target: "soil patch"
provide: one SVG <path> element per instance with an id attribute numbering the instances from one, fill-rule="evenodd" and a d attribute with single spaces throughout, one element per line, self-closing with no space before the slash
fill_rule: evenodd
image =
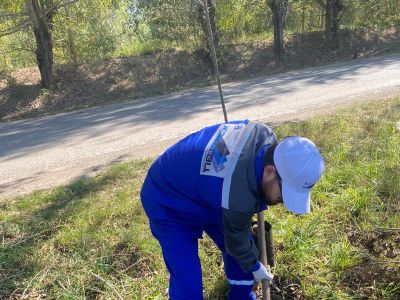
<path id="1" fill-rule="evenodd" d="M 352 245 L 359 247 L 368 253 L 360 264 L 348 271 L 343 282 L 345 286 L 349 288 L 356 295 L 361 299 L 370 299 L 370 296 L 376 294 L 377 287 L 388 287 L 390 284 L 398 282 L 400 275 L 400 229 L 378 229 L 373 231 L 361 233 L 357 232 L 353 232 L 348 235 L 348 239 Z"/>
<path id="2" fill-rule="evenodd" d="M 150 263 L 149 258 L 140 255 L 140 250 L 136 247 L 130 248 L 126 243 L 122 242 L 115 246 L 115 250 L 111 257 L 111 264 L 114 270 L 120 270 L 114 274 L 116 278 L 120 278 L 123 274 L 127 274 L 133 278 L 138 279 L 146 277 L 151 276 L 152 272 L 150 269 Z"/>
<path id="3" fill-rule="evenodd" d="M 349 235 L 349 241 L 354 245 L 358 244 L 368 251 L 371 256 L 382 259 L 391 259 L 400 258 L 400 229 L 392 229 L 394 230 L 386 229 L 380 229 L 383 231 L 373 231 L 362 234 L 360 233 L 353 233 Z"/>

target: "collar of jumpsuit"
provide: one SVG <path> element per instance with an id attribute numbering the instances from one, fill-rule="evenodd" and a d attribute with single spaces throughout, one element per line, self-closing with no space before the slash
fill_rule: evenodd
<path id="1" fill-rule="evenodd" d="M 262 147 L 261 148 L 258 152 L 255 159 L 255 172 L 257 184 L 260 194 L 262 194 L 262 186 L 263 172 L 264 164 L 263 160 L 265 152 L 266 152 L 270 145 L 271 144 L 267 144 Z M 266 201 L 261 201 L 258 212 L 263 210 L 268 209 L 268 207 L 265 202 Z"/>

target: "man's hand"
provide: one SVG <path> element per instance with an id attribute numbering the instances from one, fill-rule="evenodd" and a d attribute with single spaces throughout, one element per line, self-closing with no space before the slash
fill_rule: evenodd
<path id="1" fill-rule="evenodd" d="M 257 262 L 253 268 L 252 271 L 254 278 L 255 281 L 258 282 L 262 280 L 267 280 L 271 282 L 272 281 L 274 276 L 270 270 L 269 266 L 265 267 L 263 265 L 260 261 L 257 261 Z"/>

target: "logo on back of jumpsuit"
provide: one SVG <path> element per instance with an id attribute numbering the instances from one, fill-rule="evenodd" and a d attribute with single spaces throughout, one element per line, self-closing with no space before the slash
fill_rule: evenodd
<path id="1" fill-rule="evenodd" d="M 209 148 L 202 167 L 202 172 L 206 172 L 210 171 L 210 166 L 212 165 L 214 169 L 217 173 L 225 169 L 224 163 L 227 161 L 227 157 L 230 153 L 228 148 L 223 138 L 223 137 L 226 132 L 228 127 L 224 126 L 218 134 L 212 143 Z"/>

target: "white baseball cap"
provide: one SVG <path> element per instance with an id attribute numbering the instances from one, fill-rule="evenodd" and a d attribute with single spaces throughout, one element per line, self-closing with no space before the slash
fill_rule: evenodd
<path id="1" fill-rule="evenodd" d="M 310 212 L 310 192 L 312 188 L 322 175 L 325 168 L 325 164 L 323 159 L 314 143 L 308 139 L 303 137 L 291 136 L 284 139 L 277 145 L 274 154 L 274 163 L 277 170 L 282 179 L 282 196 L 285 207 L 291 212 L 298 214 L 305 214 Z"/>

